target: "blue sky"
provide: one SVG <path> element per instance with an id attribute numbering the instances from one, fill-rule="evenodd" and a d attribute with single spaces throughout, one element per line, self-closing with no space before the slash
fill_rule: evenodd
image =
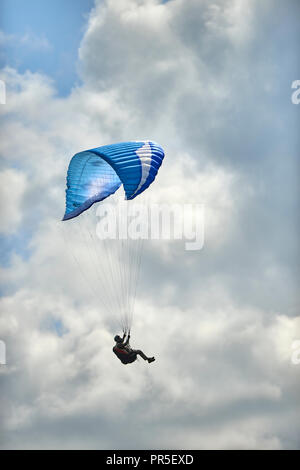
<path id="1" fill-rule="evenodd" d="M 60 95 L 68 94 L 73 85 L 79 81 L 76 71 L 78 48 L 83 35 L 88 13 L 94 4 L 93 0 L 54 0 L 50 1 L 40 0 L 1 0 L 0 28 L 5 34 L 14 36 L 5 49 L 5 57 L 1 57 L 1 67 L 5 63 L 13 67 L 17 67 L 21 73 L 29 69 L 33 72 L 42 72 L 55 79 L 57 90 Z"/>
<path id="2" fill-rule="evenodd" d="M 43 0 L 1 0 L 0 7 L 0 28 L 9 39 L 0 55 L 0 68 L 6 65 L 17 69 L 21 74 L 28 70 L 42 73 L 55 80 L 55 87 L 59 96 L 65 96 L 69 94 L 73 86 L 81 82 L 77 74 L 77 62 L 79 45 L 84 33 L 89 13 L 94 4 L 94 0 L 54 0 L 50 2 Z M 12 251 L 18 253 L 22 256 L 26 256 L 27 250 L 26 246 L 30 236 L 23 232 L 19 235 L 6 237 L 0 236 L 1 246 L 0 253 L 1 261 L 4 265 L 8 262 Z"/>

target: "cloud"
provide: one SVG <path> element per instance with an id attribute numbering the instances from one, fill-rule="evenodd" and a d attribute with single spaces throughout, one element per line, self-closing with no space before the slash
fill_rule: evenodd
<path id="1" fill-rule="evenodd" d="M 37 36 L 34 32 L 30 31 L 25 32 L 23 35 L 13 34 L 6 34 L 4 31 L 0 30 L 0 43 L 4 46 L 22 47 L 28 50 L 43 51 L 52 51 L 52 46 L 48 40 L 45 36 Z"/>
<path id="2" fill-rule="evenodd" d="M 26 189 L 27 183 L 25 175 L 21 172 L 10 169 L 6 169 L 0 173 L 0 198 L 2 202 L 1 207 L 1 217 L 0 232 L 8 234 L 15 231 L 18 227 L 22 218 L 22 200 Z"/>
<path id="3" fill-rule="evenodd" d="M 172 448 L 277 449 L 298 448 L 299 418 L 295 407 L 299 394 L 298 368 L 291 364 L 291 344 L 300 334 L 297 285 L 298 273 L 298 224 L 295 219 L 298 187 L 296 181 L 297 149 L 288 77 L 293 67 L 291 59 L 281 71 L 277 61 L 293 43 L 282 45 L 270 23 L 283 15 L 278 2 L 218 1 L 173 1 L 161 4 L 155 0 L 95 2 L 79 52 L 82 85 L 63 98 L 57 96 L 54 83 L 45 75 L 6 68 L 0 73 L 7 85 L 7 104 L 0 109 L 3 119 L 1 143 L 4 241 L 12 233 L 17 241 L 9 246 L 9 262 L 1 267 L 2 290 L 0 332 L 7 345 L 7 367 L 1 370 L 3 448 Z M 204 203 L 206 215 L 204 250 L 187 253 L 180 241 L 145 244 L 132 343 L 158 358 L 150 367 L 140 361 L 132 367 L 124 367 L 111 354 L 115 322 L 91 289 L 72 257 L 73 246 L 63 235 L 59 220 L 64 212 L 65 173 L 71 156 L 76 152 L 111 142 L 148 137 L 161 143 L 167 155 L 155 183 L 148 192 L 150 200 L 163 203 Z M 76 244 L 76 255 L 84 259 L 89 283 L 95 274 L 94 259 L 88 256 L 83 244 Z M 292 5 L 284 20 L 293 28 Z M 287 81 L 286 101 L 281 85 Z"/>
<path id="4" fill-rule="evenodd" d="M 41 50 L 48 51 L 52 49 L 52 47 L 48 40 L 45 36 L 38 36 L 31 32 L 26 32 L 20 39 L 20 43 L 31 49 L 36 50 Z"/>

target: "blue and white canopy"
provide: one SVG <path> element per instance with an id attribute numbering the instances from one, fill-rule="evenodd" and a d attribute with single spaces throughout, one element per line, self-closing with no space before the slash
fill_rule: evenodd
<path id="1" fill-rule="evenodd" d="M 127 200 L 133 199 L 147 188 L 154 180 L 164 157 L 164 151 L 160 145 L 151 141 L 130 141 L 100 147 L 75 154 L 70 162 L 67 175 L 66 204 L 66 210 L 63 220 L 67 220 L 77 216 L 97 202 L 101 201 L 117 191 L 118 188 L 123 184 Z"/>

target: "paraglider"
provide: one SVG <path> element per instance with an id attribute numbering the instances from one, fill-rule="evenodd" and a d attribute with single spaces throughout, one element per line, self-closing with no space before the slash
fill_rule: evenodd
<path id="1" fill-rule="evenodd" d="M 129 343 L 130 337 L 130 332 L 126 335 L 125 331 L 122 338 L 117 334 L 114 338 L 116 345 L 113 347 L 113 351 L 123 364 L 128 364 L 134 362 L 137 358 L 139 356 L 149 363 L 152 363 L 156 359 L 153 357 L 148 357 L 140 350 L 136 350 L 132 349 Z M 127 340 L 126 338 L 127 335 Z"/>
<path id="2" fill-rule="evenodd" d="M 164 151 L 160 145 L 152 141 L 130 141 L 108 145 L 80 152 L 74 155 L 70 162 L 67 174 L 66 207 L 63 220 L 68 222 L 70 230 L 66 240 L 68 246 L 72 246 L 71 239 L 77 235 L 81 237 L 81 242 L 73 244 L 72 254 L 91 289 L 99 299 L 102 306 L 105 310 L 113 315 L 119 314 L 119 325 L 124 332 L 131 329 L 141 261 L 143 243 L 141 237 L 113 240 L 101 239 L 96 235 L 95 224 L 97 203 L 109 198 L 114 200 L 117 196 L 112 197 L 122 185 L 125 193 L 125 199 L 128 203 L 144 192 L 153 182 L 163 161 Z M 149 358 L 139 350 L 132 350 L 129 345 L 129 336 L 126 341 L 117 342 L 117 348 L 114 352 L 123 349 L 132 363 L 139 356 L 151 363 L 155 358 Z M 78 259 L 81 255 L 82 246 L 86 246 L 87 252 L 85 259 L 89 259 L 92 265 L 90 270 L 85 270 Z"/>

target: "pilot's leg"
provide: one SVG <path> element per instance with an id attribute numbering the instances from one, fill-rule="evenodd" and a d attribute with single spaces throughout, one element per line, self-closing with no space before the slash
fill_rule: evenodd
<path id="1" fill-rule="evenodd" d="M 145 360 L 146 360 L 150 359 L 140 350 L 134 350 L 135 353 L 140 356 Z"/>

